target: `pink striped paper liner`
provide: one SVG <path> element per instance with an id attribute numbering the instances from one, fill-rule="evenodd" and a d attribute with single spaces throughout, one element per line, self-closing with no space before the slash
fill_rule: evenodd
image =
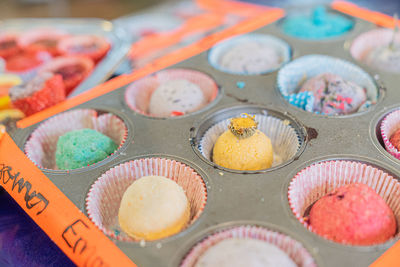
<path id="1" fill-rule="evenodd" d="M 109 170 L 100 177 L 91 187 L 86 199 L 86 207 L 89 218 L 108 236 L 124 241 L 139 241 L 130 237 L 125 233 L 121 229 L 118 222 L 118 213 L 121 200 L 124 193 L 129 186 L 136 180 L 144 176 L 149 176 L 154 175 L 163 176 L 174 181 L 183 188 L 189 202 L 191 209 L 189 226 L 198 219 L 206 204 L 207 198 L 207 191 L 206 186 L 201 176 L 190 167 L 182 163 L 175 160 L 163 158 L 145 158 L 129 161 L 121 164 Z"/>
<path id="2" fill-rule="evenodd" d="M 25 145 L 25 153 L 38 167 L 48 169 L 57 169 L 55 158 L 56 146 L 59 137 L 70 131 L 88 128 L 93 129 L 111 138 L 115 143 L 119 145 L 118 149 L 123 145 L 126 139 L 128 132 L 126 125 L 120 118 L 110 113 L 100 114 L 95 110 L 91 109 L 75 109 L 77 110 L 68 111 L 55 116 L 40 124 L 38 128 L 34 130 Z"/>
<path id="3" fill-rule="evenodd" d="M 381 125 L 380 129 L 382 138 L 384 142 L 385 147 L 388 152 L 395 157 L 395 158 L 400 159 L 400 151 L 396 149 L 396 147 L 390 142 L 390 138 L 399 128 L 400 130 L 400 109 L 399 109 L 392 112 L 387 115 L 386 116 L 382 122 Z"/>
<path id="4" fill-rule="evenodd" d="M 50 37 L 54 40 L 60 40 L 70 35 L 66 32 L 62 30 L 51 28 L 37 28 L 39 29 L 34 29 L 23 33 L 19 35 L 18 41 L 18 45 L 22 47 L 23 48 L 30 45 L 30 44 L 42 39 L 43 37 L 48 38 Z"/>
<path id="5" fill-rule="evenodd" d="M 350 48 L 350 52 L 353 58 L 359 61 L 361 61 L 375 68 L 381 69 L 385 71 L 400 72 L 400 66 L 395 69 L 389 67 L 391 66 L 386 66 L 379 64 L 379 66 L 375 65 L 373 62 L 369 62 L 368 56 L 375 48 L 388 46 L 393 38 L 393 29 L 383 28 L 379 28 L 363 33 L 356 38 L 352 43 Z M 395 43 L 400 45 L 400 34 L 397 34 L 395 38 Z"/>
<path id="6" fill-rule="evenodd" d="M 308 223 L 304 216 L 307 209 L 316 201 L 329 193 L 342 186 L 354 183 L 360 183 L 365 184 L 375 190 L 384 200 L 392 210 L 396 218 L 397 224 L 400 222 L 400 182 L 387 173 L 377 168 L 360 162 L 341 160 L 335 161 L 327 161 L 311 165 L 301 171 L 294 177 L 290 183 L 288 193 L 288 198 L 290 207 L 296 218 L 310 231 L 316 233 Z M 400 235 L 397 232 L 396 237 Z M 344 241 L 340 243 L 346 244 Z M 330 239 L 324 236 L 325 239 Z"/>
<path id="7" fill-rule="evenodd" d="M 157 72 L 153 75 L 148 76 L 133 83 L 125 90 L 125 101 L 131 109 L 143 115 L 156 117 L 148 112 L 151 95 L 159 86 L 167 81 L 179 79 L 184 79 L 199 86 L 203 93 L 208 103 L 199 109 L 200 110 L 210 103 L 215 100 L 218 94 L 218 87 L 214 80 L 209 76 L 201 72 L 189 69 L 175 69 L 169 69 Z"/>
<path id="8" fill-rule="evenodd" d="M 300 267 L 315 267 L 317 266 L 314 260 L 310 254 L 301 243 L 286 235 L 259 226 L 243 225 L 244 226 L 239 226 L 229 229 L 222 230 L 207 237 L 192 248 L 182 261 L 180 267 L 194 267 L 200 256 L 204 254 L 207 249 L 220 242 L 226 239 L 232 238 L 251 239 L 255 239 L 263 241 L 276 246 L 284 252 Z"/>

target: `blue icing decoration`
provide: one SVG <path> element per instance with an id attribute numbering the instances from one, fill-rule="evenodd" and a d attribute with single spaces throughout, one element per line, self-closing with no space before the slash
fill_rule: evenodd
<path id="1" fill-rule="evenodd" d="M 324 7 L 321 6 L 314 9 L 311 16 L 307 15 L 299 15 L 290 17 L 284 20 L 283 25 L 283 30 L 286 34 L 305 39 L 315 39 L 313 40 L 328 38 L 338 36 L 343 34 L 349 31 L 353 26 L 353 21 L 345 17 L 340 15 L 332 14 L 327 13 Z"/>
<path id="2" fill-rule="evenodd" d="M 236 84 L 237 88 L 242 89 L 245 87 L 246 83 L 242 81 L 238 81 Z"/>
<path id="3" fill-rule="evenodd" d="M 292 94 L 284 97 L 289 103 L 297 107 L 310 112 L 314 112 L 313 111 L 314 100 L 315 98 L 312 92 L 307 91 L 305 92 L 298 93 L 296 94 Z"/>

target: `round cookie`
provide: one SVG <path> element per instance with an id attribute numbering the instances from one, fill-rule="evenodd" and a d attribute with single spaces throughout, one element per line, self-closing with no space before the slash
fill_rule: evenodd
<path id="1" fill-rule="evenodd" d="M 81 129 L 68 132 L 60 137 L 57 142 L 56 155 L 56 163 L 58 168 L 64 170 L 81 168 L 93 164 L 106 158 L 114 152 L 119 147 L 110 138 L 92 129 Z"/>
<path id="2" fill-rule="evenodd" d="M 322 73 L 306 81 L 301 87 L 300 92 L 304 92 L 309 91 L 313 92 L 315 99 L 312 111 L 328 115 L 341 115 L 354 113 L 364 104 L 367 99 L 366 91 L 365 89 L 350 81 L 346 81 L 341 77 L 335 74 L 329 73 Z"/>
<path id="3" fill-rule="evenodd" d="M 219 63 L 221 67 L 227 70 L 231 71 L 235 73 L 250 74 L 256 74 L 261 73 L 278 68 L 282 62 L 282 58 L 280 54 L 274 48 L 262 43 L 255 41 L 250 41 L 237 44 L 231 48 L 222 55 Z"/>
<path id="4" fill-rule="evenodd" d="M 248 116 L 247 118 L 236 118 L 232 119 L 228 130 L 218 137 L 213 149 L 213 161 L 217 164 L 223 167 L 238 170 L 260 170 L 269 168 L 272 166 L 273 158 L 273 150 L 271 140 L 262 132 L 256 129 L 258 124 L 252 117 Z"/>
<path id="5" fill-rule="evenodd" d="M 208 249 L 200 256 L 195 265 L 195 267 L 212 267 L 216 266 L 221 267 L 240 267 L 244 266 L 251 267 L 295 267 L 297 266 L 287 254 L 277 247 L 264 241 L 252 239 L 229 238 L 219 242 Z"/>
<path id="6" fill-rule="evenodd" d="M 181 79 L 177 79 L 173 80 L 170 80 L 163 83 L 152 93 L 149 106 L 149 113 L 155 116 L 160 117 L 168 117 L 172 115 L 181 115 L 186 113 L 195 111 L 199 109 L 204 106 L 207 102 L 203 93 L 199 86 L 187 80 Z"/>
<path id="7" fill-rule="evenodd" d="M 190 205 L 183 189 L 177 183 L 170 179 L 160 176 L 145 176 L 132 183 L 125 192 L 122 198 L 118 215 L 119 223 L 123 231 L 135 239 L 154 240 L 167 237 L 179 232 L 188 224 L 190 217 Z"/>
<path id="8" fill-rule="evenodd" d="M 393 135 L 392 134 L 389 140 L 391 144 L 392 143 L 393 146 L 399 151 L 400 151 L 400 127 Z"/>
<path id="9" fill-rule="evenodd" d="M 319 199 L 311 208 L 309 216 L 309 223 L 315 232 L 331 240 L 342 243 L 356 245 L 370 245 L 383 243 L 394 236 L 396 232 L 396 220 L 392 211 L 382 198 L 372 189 L 364 184 L 355 183 L 357 184 L 351 184 L 341 187 Z"/>

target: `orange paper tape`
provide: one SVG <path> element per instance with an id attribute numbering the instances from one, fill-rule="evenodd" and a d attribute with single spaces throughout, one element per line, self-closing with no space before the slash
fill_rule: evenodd
<path id="1" fill-rule="evenodd" d="M 132 267 L 137 266 L 87 218 L 27 157 L 18 147 L 6 132 L 0 141 L 0 184 L 57 245 L 73 262 L 79 266 L 114 266 Z"/>

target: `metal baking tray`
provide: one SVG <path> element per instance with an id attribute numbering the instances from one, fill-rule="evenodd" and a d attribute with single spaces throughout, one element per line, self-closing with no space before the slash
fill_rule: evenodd
<path id="1" fill-rule="evenodd" d="M 127 54 L 130 48 L 130 40 L 124 30 L 120 27 L 115 25 L 111 22 L 106 20 L 93 18 L 20 18 L 18 19 L 11 19 L 0 21 L 0 32 L 5 31 L 23 32 L 31 29 L 49 27 L 62 30 L 74 34 L 92 34 L 105 37 L 111 43 L 111 48 L 107 54 L 96 66 L 90 75 L 73 90 L 69 97 L 77 95 L 105 81 L 111 76 Z"/>
<path id="2" fill-rule="evenodd" d="M 322 41 L 303 41 L 283 34 L 279 27 L 279 21 L 256 30 L 257 33 L 273 34 L 291 44 L 294 59 L 307 54 L 325 54 L 344 59 L 359 65 L 381 84 L 380 100 L 366 112 L 338 117 L 331 117 L 313 114 L 299 109 L 287 103 L 276 88 L 277 72 L 264 75 L 243 76 L 224 73 L 211 67 L 207 59 L 208 51 L 169 67 L 194 69 L 210 75 L 219 85 L 220 95 L 215 102 L 202 111 L 180 117 L 161 119 L 150 118 L 132 111 L 124 102 L 125 86 L 74 108 L 90 108 L 113 113 L 124 120 L 128 128 L 129 134 L 123 147 L 111 157 L 93 166 L 68 172 L 43 170 L 45 175 L 86 215 L 85 199 L 92 184 L 107 170 L 129 160 L 154 156 L 175 159 L 187 164 L 200 174 L 207 185 L 208 197 L 206 207 L 197 221 L 179 234 L 161 240 L 144 243 L 120 241 L 110 238 L 121 250 L 139 266 L 178 266 L 181 260 L 195 243 L 214 231 L 229 226 L 241 224 L 261 225 L 288 235 L 301 242 L 314 258 L 318 266 L 332 267 L 337 266 L 367 266 L 377 259 L 384 251 L 396 242 L 398 237 L 381 245 L 358 247 L 343 245 L 329 241 L 309 231 L 298 221 L 290 210 L 287 195 L 289 183 L 300 170 L 316 162 L 338 159 L 348 159 L 367 163 L 376 166 L 398 178 L 400 174 L 400 162 L 393 157 L 382 147 L 377 132 L 382 117 L 393 109 L 400 106 L 400 94 L 397 87 L 400 81 L 400 76 L 376 71 L 363 64 L 353 60 L 348 50 L 350 42 L 361 33 L 376 28 L 374 24 L 354 18 L 355 26 L 349 33 L 335 39 Z M 244 111 L 251 112 L 256 110 L 274 114 L 279 117 L 289 119 L 303 141 L 303 145 L 292 161 L 284 165 L 263 172 L 243 173 L 236 171 L 226 171 L 203 158 L 197 150 L 198 136 L 207 126 L 221 118 L 226 118 Z M 13 137 L 19 147 L 23 149 L 25 143 L 30 134 L 39 124 L 27 128 L 18 130 Z M 238 89 L 236 84 L 240 80 L 246 84 L 244 89 Z"/>

